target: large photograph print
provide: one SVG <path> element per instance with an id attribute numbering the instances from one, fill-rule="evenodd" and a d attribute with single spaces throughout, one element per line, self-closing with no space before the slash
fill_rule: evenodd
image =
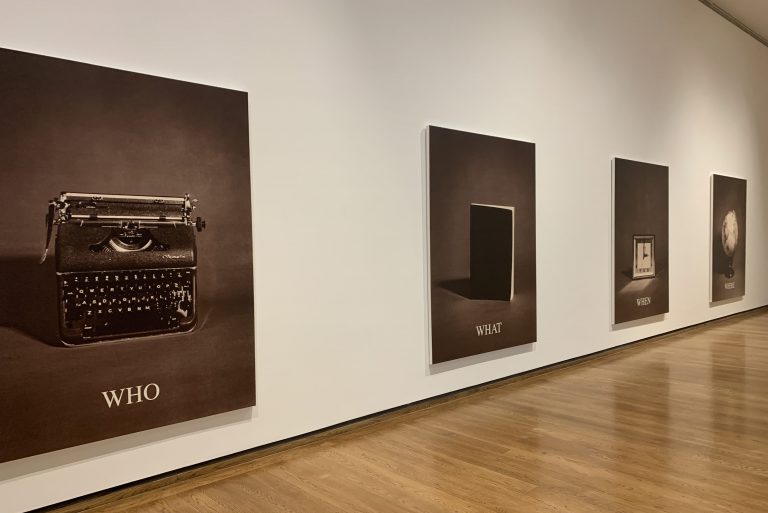
<path id="1" fill-rule="evenodd" d="M 535 144 L 431 126 L 428 131 L 429 223 L 431 350 L 433 364 L 534 342 L 536 338 L 536 252 L 535 229 Z"/>
<path id="2" fill-rule="evenodd" d="M 668 223 L 668 167 L 623 159 L 615 158 L 613 163 L 614 225 L 614 323 L 618 324 L 666 313 L 669 308 Z"/>
<path id="3" fill-rule="evenodd" d="M 0 49 L 0 177 L 3 183 L 0 256 L 0 461 L 6 461 L 255 405 L 254 332 L 247 93 Z"/>
<path id="4" fill-rule="evenodd" d="M 745 293 L 746 217 L 746 180 L 714 174 L 712 178 L 711 187 L 712 208 L 711 297 L 712 302 L 742 297 Z"/>

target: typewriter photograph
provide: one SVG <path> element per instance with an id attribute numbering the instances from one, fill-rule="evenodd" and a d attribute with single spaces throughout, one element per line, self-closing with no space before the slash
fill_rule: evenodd
<path id="1" fill-rule="evenodd" d="M 174 429 L 174 434 L 239 421 L 250 416 L 255 402 L 255 341 L 248 106 L 248 93 L 0 48 L 0 147 L 4 213 L 0 218 L 0 386 L 0 463 L 63 449 L 77 451 L 75 460 L 168 437 L 170 432 L 153 429 L 207 417 Z M 104 445 L 83 445 L 137 432 L 145 432 Z"/>
<path id="2" fill-rule="evenodd" d="M 196 261 L 195 229 L 200 232 L 206 224 L 200 217 L 192 221 L 193 202 L 188 195 L 180 197 L 165 197 L 63 193 L 50 203 L 47 222 L 49 234 L 54 224 L 58 230 L 56 237 L 56 267 L 57 273 L 60 335 L 64 344 L 73 345 L 125 337 L 188 331 L 195 326 L 195 283 Z"/>

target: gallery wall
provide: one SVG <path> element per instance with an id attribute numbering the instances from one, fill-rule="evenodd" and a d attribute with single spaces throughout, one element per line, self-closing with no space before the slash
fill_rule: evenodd
<path id="1" fill-rule="evenodd" d="M 113 3 L 74 1 L 45 5 L 2 0 L 0 47 L 246 91 L 249 95 L 256 329 L 256 407 L 0 464 L 0 513 L 31 509 L 308 432 L 379 411 L 768 304 L 766 213 L 768 146 L 768 50 L 695 0 L 314 1 L 150 2 Z M 536 143 L 537 343 L 430 366 L 427 327 L 425 128 L 434 125 Z M 669 166 L 669 314 L 619 326 L 612 326 L 611 160 L 614 156 Z M 710 176 L 713 172 L 747 179 L 746 295 L 741 299 L 710 305 Z"/>

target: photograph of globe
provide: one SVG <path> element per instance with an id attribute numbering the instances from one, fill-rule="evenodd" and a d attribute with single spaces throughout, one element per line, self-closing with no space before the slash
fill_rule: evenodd
<path id="1" fill-rule="evenodd" d="M 725 253 L 729 258 L 729 264 L 728 269 L 726 272 L 726 277 L 733 277 L 735 273 L 732 263 L 732 259 L 738 244 L 739 231 L 738 230 L 738 222 L 735 210 L 730 210 L 725 216 L 722 224 L 721 237 L 722 246 Z"/>
<path id="2" fill-rule="evenodd" d="M 736 299 L 743 296 L 745 288 L 745 251 L 746 229 L 746 180 L 720 175 L 712 175 L 712 247 L 711 302 Z"/>

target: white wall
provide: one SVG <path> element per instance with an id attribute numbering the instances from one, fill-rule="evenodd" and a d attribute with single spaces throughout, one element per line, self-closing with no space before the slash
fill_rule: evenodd
<path id="1" fill-rule="evenodd" d="M 0 0 L 0 46 L 250 92 L 257 325 L 257 407 L 11 462 L 0 465 L 0 512 L 13 512 L 45 505 L 302 433 L 378 411 L 768 303 L 768 244 L 765 206 L 768 123 L 768 50 L 694 0 L 325 0 L 110 2 L 87 0 L 48 3 Z M 531 351 L 512 350 L 429 369 L 425 336 L 423 129 L 430 124 L 531 141 L 537 143 L 538 342 Z M 670 165 L 670 312 L 663 321 L 613 331 L 610 324 L 611 278 L 611 158 L 616 156 Z M 709 175 L 715 172 L 748 178 L 747 295 L 743 300 L 712 308 L 708 302 L 709 236 Z M 574 246 L 586 252 L 580 273 L 568 268 Z"/>

